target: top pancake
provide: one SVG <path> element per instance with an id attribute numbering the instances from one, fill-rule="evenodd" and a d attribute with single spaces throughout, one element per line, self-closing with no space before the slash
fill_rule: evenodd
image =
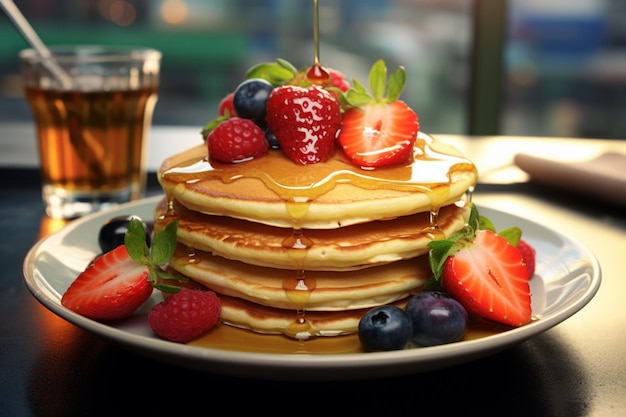
<path id="1" fill-rule="evenodd" d="M 425 212 L 452 204 L 460 199 L 477 180 L 476 167 L 456 149 L 421 132 L 415 142 L 414 163 L 371 170 L 365 170 L 351 164 L 338 148 L 327 162 L 304 166 L 297 165 L 277 150 L 271 150 L 263 157 L 237 164 L 216 163 L 208 159 L 206 145 L 200 145 L 166 159 L 158 171 L 159 182 L 170 199 L 175 199 L 191 210 L 214 215 L 222 215 L 280 227 L 298 227 L 316 229 L 331 229 L 349 225 Z"/>

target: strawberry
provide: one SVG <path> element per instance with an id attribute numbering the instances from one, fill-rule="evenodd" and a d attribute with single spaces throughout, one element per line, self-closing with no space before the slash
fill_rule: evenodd
<path id="1" fill-rule="evenodd" d="M 63 295 L 61 301 L 62 305 L 86 317 L 99 320 L 111 320 L 123 318 L 129 316 L 142 304 L 149 298 L 152 292 L 152 287 L 148 279 L 148 267 L 132 260 L 125 245 L 121 245 L 111 251 L 100 256 L 80 274 Z"/>
<path id="2" fill-rule="evenodd" d="M 218 106 L 218 115 L 220 116 L 233 117 L 237 115 L 234 109 L 233 103 L 234 93 L 232 92 L 222 98 Z"/>
<path id="3" fill-rule="evenodd" d="M 208 153 L 210 158 L 217 161 L 231 163 L 236 163 L 246 161 L 261 156 L 267 152 L 268 146 L 264 131 L 251 120 L 237 117 L 232 117 L 218 124 L 207 136 Z"/>
<path id="4" fill-rule="evenodd" d="M 529 279 L 533 277 L 535 272 L 536 264 L 536 250 L 526 241 L 520 238 L 517 248 L 520 253 L 528 271 L 528 277 Z"/>
<path id="5" fill-rule="evenodd" d="M 465 229 L 448 239 L 430 242 L 430 260 L 435 278 L 439 280 L 444 290 L 463 305 L 467 311 L 489 320 L 513 326 L 519 326 L 529 323 L 531 319 L 531 303 L 527 269 L 517 248 L 508 242 L 505 237 L 487 229 L 478 229 L 478 216 L 475 206 L 472 206 L 472 213 L 468 225 Z"/>
<path id="6" fill-rule="evenodd" d="M 369 77 L 371 94 L 367 92 L 365 87 L 355 80 L 355 87 L 347 91 L 345 98 L 348 103 L 349 107 L 344 113 L 338 140 L 345 154 L 354 164 L 366 168 L 376 168 L 408 162 L 413 154 L 413 148 L 419 128 L 418 116 L 405 102 L 398 100 L 405 83 L 406 75 L 402 67 L 392 74 L 387 84 L 387 69 L 383 61 L 379 60 L 372 67 Z"/>
<path id="7" fill-rule="evenodd" d="M 151 248 L 148 248 L 145 238 L 145 232 L 141 221 L 135 218 L 130 220 L 124 244 L 96 258 L 72 283 L 62 296 L 60 304 L 79 314 L 95 320 L 114 320 L 128 317 L 149 298 L 154 287 L 167 291 L 171 290 L 171 286 L 160 286 L 156 284 L 158 277 L 172 279 L 171 275 L 162 270 L 157 266 L 168 262 L 175 247 L 177 222 L 172 222 L 166 228 L 155 235 Z"/>
<path id="8" fill-rule="evenodd" d="M 162 302 L 153 307 L 149 314 L 149 322 L 152 329 L 159 337 L 173 342 L 186 343 L 203 334 L 215 326 L 219 319 L 221 308 L 221 301 L 214 291 L 205 291 L 183 288 L 179 292 L 170 295 Z"/>
<path id="9" fill-rule="evenodd" d="M 281 148 L 286 155 L 295 162 L 301 165 L 306 165 L 326 161 L 334 150 L 336 133 L 341 124 L 341 110 L 338 102 L 332 94 L 320 87 L 315 85 L 304 87 L 289 85 L 274 88 L 268 99 L 266 120 L 269 127 L 276 137 Z"/>

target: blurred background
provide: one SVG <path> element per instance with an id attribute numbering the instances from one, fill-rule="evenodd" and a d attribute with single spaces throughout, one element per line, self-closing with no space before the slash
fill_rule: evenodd
<path id="1" fill-rule="evenodd" d="M 605 138 L 626 138 L 626 0 L 319 0 L 320 20 L 320 57 L 323 65 L 338 68 L 350 76 L 366 82 L 369 68 L 376 59 L 384 57 L 390 70 L 401 64 L 406 68 L 408 76 L 403 98 L 419 113 L 422 130 L 432 133 L 487 134 Z M 216 115 L 218 100 L 236 87 L 251 64 L 283 57 L 298 67 L 311 65 L 313 58 L 312 0 L 14 0 L 16 4 L 48 45 L 76 44 L 132 44 L 159 48 L 164 54 L 160 95 L 154 117 L 154 125 L 202 126 Z M 0 122 L 30 122 L 32 118 L 21 87 L 17 53 L 27 45 L 3 12 L 0 16 Z M 487 115 L 477 116 L 477 107 Z M 487 122 L 475 122 L 482 116 Z"/>

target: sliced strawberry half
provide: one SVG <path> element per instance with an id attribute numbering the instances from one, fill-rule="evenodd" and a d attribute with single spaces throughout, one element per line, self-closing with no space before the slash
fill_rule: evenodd
<path id="1" fill-rule="evenodd" d="M 372 66 L 369 76 L 369 93 L 364 85 L 355 80 L 354 87 L 348 90 L 343 96 L 344 114 L 342 120 L 342 125 L 337 139 L 347 157 L 355 164 L 364 168 L 369 169 L 409 162 L 413 154 L 413 149 L 419 128 L 418 116 L 406 103 L 398 99 L 405 84 L 406 76 L 404 68 L 400 67 L 387 79 L 387 69 L 383 60 L 379 60 Z"/>
<path id="2" fill-rule="evenodd" d="M 379 167 L 407 162 L 413 153 L 413 148 L 419 127 L 417 114 L 403 101 L 396 101 L 392 103 L 379 104 L 375 103 L 347 110 L 344 114 L 342 121 L 342 125 L 338 140 L 344 152 L 353 163 L 362 167 Z"/>
<path id="3" fill-rule="evenodd" d="M 466 227 L 447 239 L 435 240 L 429 243 L 429 261 L 433 272 L 434 282 L 438 282 L 445 291 L 463 305 L 467 311 L 483 318 L 512 326 L 520 326 L 531 322 L 531 298 L 528 274 L 528 270 L 518 249 L 510 242 L 511 238 L 516 244 L 522 231 L 516 227 L 510 227 L 496 234 L 494 225 L 486 218 L 479 215 L 476 207 L 472 203 L 470 216 Z"/>
<path id="4" fill-rule="evenodd" d="M 62 305 L 81 315 L 98 320 L 113 320 L 130 316 L 134 311 L 150 297 L 153 288 L 148 279 L 148 267 L 137 262 L 130 257 L 125 245 L 121 245 L 115 249 L 100 256 L 80 274 L 63 295 L 61 301 Z"/>
<path id="5" fill-rule="evenodd" d="M 478 230 L 473 240 L 455 254 L 449 257 L 445 264 L 442 277 L 443 288 L 469 311 L 484 318 L 513 326 L 521 326 L 531 321 L 531 305 L 530 290 L 528 280 L 528 271 L 517 248 L 508 243 L 505 238 L 489 230 Z"/>

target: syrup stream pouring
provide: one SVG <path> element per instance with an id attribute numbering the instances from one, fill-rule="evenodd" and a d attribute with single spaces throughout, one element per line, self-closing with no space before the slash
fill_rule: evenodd
<path id="1" fill-rule="evenodd" d="M 41 40 L 35 31 L 12 0 L 0 0 L 0 4 L 9 17 L 25 39 L 38 53 L 43 59 L 43 63 L 53 75 L 61 82 L 64 87 L 68 87 L 72 85 L 71 79 L 52 57 L 51 53 Z"/>

